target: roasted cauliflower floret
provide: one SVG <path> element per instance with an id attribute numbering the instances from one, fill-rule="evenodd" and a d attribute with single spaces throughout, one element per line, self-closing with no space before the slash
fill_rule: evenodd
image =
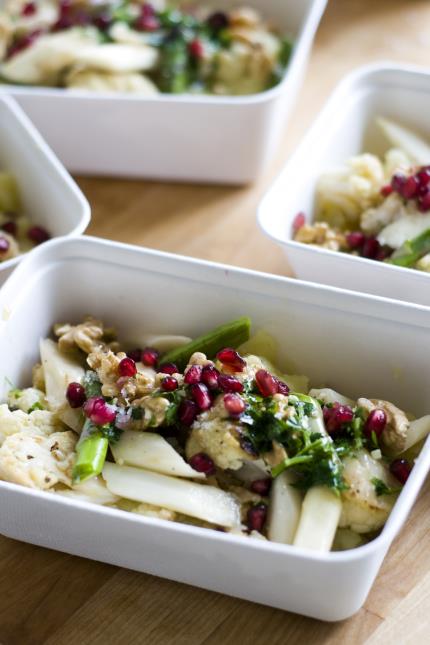
<path id="1" fill-rule="evenodd" d="M 340 528 L 349 528 L 358 533 L 365 533 L 379 530 L 385 523 L 396 499 L 395 494 L 376 496 L 375 487 L 371 480 L 376 478 L 384 482 L 388 487 L 397 488 L 398 483 L 380 461 L 374 460 L 366 450 L 362 450 L 353 457 L 347 457 L 343 462 L 344 466 L 343 475 L 345 483 L 350 487 L 341 493 L 342 501 L 342 512 L 339 524 Z"/>
<path id="2" fill-rule="evenodd" d="M 63 429 L 64 426 L 59 422 L 54 414 L 48 411 L 42 410 L 35 410 L 30 415 L 21 410 L 11 411 L 6 404 L 0 404 L 0 445 L 4 442 L 7 437 L 17 433 L 34 433 L 48 436 Z"/>
<path id="3" fill-rule="evenodd" d="M 46 490 L 60 483 L 71 485 L 72 469 L 75 457 L 75 445 L 78 437 L 71 431 L 53 433 L 49 438 L 37 433 L 20 432 L 7 437 L 0 449 L 0 478 L 6 481 L 23 485 L 32 488 Z"/>
<path id="4" fill-rule="evenodd" d="M 380 231 L 393 222 L 409 214 L 410 208 L 405 204 L 400 196 L 396 193 L 391 193 L 379 206 L 366 209 L 362 214 L 360 220 L 360 224 L 361 228 L 365 233 L 373 235 L 378 234 Z"/>
<path id="5" fill-rule="evenodd" d="M 214 406 L 207 411 L 202 413 L 194 423 L 186 447 L 186 455 L 189 460 L 194 454 L 202 452 L 207 453 L 218 467 L 224 469 L 238 470 L 244 462 L 255 458 L 241 447 L 239 429 L 239 423 L 228 418 L 223 402 L 222 395 Z"/>
<path id="6" fill-rule="evenodd" d="M 18 409 L 27 413 L 31 409 L 40 409 L 47 408 L 48 404 L 44 392 L 36 388 L 27 388 L 22 390 L 11 390 L 8 395 L 8 404 L 11 409 Z"/>
<path id="7" fill-rule="evenodd" d="M 388 451 L 393 454 L 397 454 L 403 451 L 406 443 L 406 439 L 410 424 L 409 420 L 404 412 L 388 401 L 381 400 L 360 398 L 358 401 L 358 405 L 363 408 L 369 413 L 376 409 L 380 409 L 385 412 L 387 419 L 387 423 L 381 435 L 381 441 Z"/>
<path id="8" fill-rule="evenodd" d="M 105 328 L 102 322 L 91 317 L 87 317 L 83 322 L 77 325 L 63 324 L 56 324 L 53 331 L 58 338 L 58 345 L 60 350 L 65 352 L 74 350 L 77 347 L 87 354 L 97 351 L 108 351 L 109 349 L 116 350 L 119 345 L 115 342 L 116 336 L 115 331 L 111 328 Z"/>

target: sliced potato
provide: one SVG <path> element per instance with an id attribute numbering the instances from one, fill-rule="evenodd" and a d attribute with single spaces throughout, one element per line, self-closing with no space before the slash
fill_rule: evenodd
<path id="1" fill-rule="evenodd" d="M 101 70 L 106 72 L 123 73 L 130 72 L 147 71 L 152 69 L 156 66 L 158 59 L 158 53 L 156 49 L 152 47 L 143 45 L 130 45 L 114 43 L 83 47 L 75 52 L 75 63 L 91 69 Z"/>
<path id="2" fill-rule="evenodd" d="M 298 547 L 323 552 L 330 551 L 338 525 L 342 508 L 340 497 L 327 487 L 319 486 L 308 490 L 304 499 L 298 527 L 293 544 Z"/>
<path id="3" fill-rule="evenodd" d="M 84 375 L 84 369 L 72 359 L 59 351 L 57 343 L 49 339 L 40 339 L 40 353 L 46 389 L 47 400 L 51 409 L 56 410 L 66 402 L 65 392 L 70 382 L 81 382 Z"/>
<path id="4" fill-rule="evenodd" d="M 351 407 L 355 405 L 355 401 L 351 399 L 340 394 L 334 390 L 329 388 L 325 388 L 317 389 L 315 388 L 310 390 L 309 395 L 317 399 L 322 401 L 326 404 L 333 404 L 337 402 L 343 405 L 347 405 Z"/>
<path id="5" fill-rule="evenodd" d="M 426 415 L 418 419 L 411 421 L 409 427 L 406 437 L 406 441 L 405 446 L 402 452 L 406 451 L 419 442 L 426 438 L 430 433 L 430 415 Z"/>
<path id="6" fill-rule="evenodd" d="M 143 502 L 182 513 L 220 526 L 233 527 L 240 524 L 240 505 L 236 497 L 217 488 L 183 480 L 137 468 L 119 465 L 107 462 L 103 469 L 103 476 L 110 491 L 119 496 L 136 501 Z"/>
<path id="7" fill-rule="evenodd" d="M 104 481 L 101 477 L 94 477 L 79 484 L 73 485 L 71 489 L 64 489 L 56 491 L 57 493 L 67 497 L 80 500 L 103 505 L 110 504 L 115 504 L 121 499 L 109 491 Z"/>
<path id="8" fill-rule="evenodd" d="M 413 162 L 421 165 L 425 165 L 429 163 L 430 155 L 430 147 L 427 141 L 408 129 L 391 120 L 382 117 L 378 117 L 377 122 L 390 144 L 399 148 L 410 157 Z"/>
<path id="9" fill-rule="evenodd" d="M 139 345 L 143 347 L 152 347 L 158 350 L 162 354 L 166 353 L 173 349 L 186 345 L 192 341 L 192 338 L 180 335 L 162 334 L 148 334 L 141 337 Z"/>
<path id="10" fill-rule="evenodd" d="M 292 544 L 296 533 L 301 511 L 302 501 L 302 495 L 299 490 L 291 485 L 295 481 L 292 472 L 284 471 L 273 481 L 270 498 L 268 525 L 268 538 L 272 541 L 287 544 Z"/>
<path id="11" fill-rule="evenodd" d="M 158 434 L 149 432 L 144 432 L 124 431 L 117 444 L 112 444 L 111 449 L 116 462 L 121 465 L 123 464 L 142 468 L 178 477 L 197 478 L 205 478 L 205 475 L 196 471 L 190 466 L 185 461 L 163 437 Z"/>

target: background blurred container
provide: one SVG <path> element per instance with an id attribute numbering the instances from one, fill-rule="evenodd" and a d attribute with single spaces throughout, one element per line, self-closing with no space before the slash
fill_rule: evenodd
<path id="1" fill-rule="evenodd" d="M 164 95 L 149 97 L 107 94 L 99 95 L 46 88 L 30 88 L 5 85 L 4 89 L 14 95 L 69 170 L 81 174 L 109 175 L 203 182 L 244 183 L 254 180 L 264 170 L 274 153 L 287 117 L 295 102 L 305 70 L 314 35 L 327 2 L 323 0 L 249 0 L 235 4 L 254 6 L 282 32 L 295 38 L 295 48 L 283 81 L 271 90 L 251 96 L 231 97 Z M 232 8 L 232 0 L 217 0 L 212 6 Z"/>

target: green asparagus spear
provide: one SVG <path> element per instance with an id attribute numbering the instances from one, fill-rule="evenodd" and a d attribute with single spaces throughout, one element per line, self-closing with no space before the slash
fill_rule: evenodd
<path id="1" fill-rule="evenodd" d="M 411 267 L 422 257 L 428 253 L 430 253 L 430 229 L 428 229 L 411 240 L 407 240 L 393 255 L 390 259 L 389 262 L 398 266 L 407 267 Z"/>
<path id="2" fill-rule="evenodd" d="M 100 432 L 96 432 L 89 434 L 84 434 L 83 430 L 83 435 L 79 441 L 76 448 L 77 456 L 72 475 L 73 484 L 77 484 L 87 480 L 100 474 L 104 465 L 108 448 L 108 439 Z"/>
<path id="3" fill-rule="evenodd" d="M 161 358 L 161 362 L 172 362 L 176 364 L 179 370 L 183 370 L 186 366 L 191 355 L 197 351 L 205 353 L 209 358 L 213 358 L 219 350 L 225 347 L 237 347 L 249 339 L 251 322 L 248 317 L 243 317 L 222 325 L 204 335 L 197 338 L 187 344 L 169 351 Z"/>
<path id="4" fill-rule="evenodd" d="M 174 94 L 186 92 L 189 84 L 189 61 L 187 44 L 182 37 L 178 37 L 166 42 L 160 51 L 161 58 L 159 83 L 161 91 Z"/>

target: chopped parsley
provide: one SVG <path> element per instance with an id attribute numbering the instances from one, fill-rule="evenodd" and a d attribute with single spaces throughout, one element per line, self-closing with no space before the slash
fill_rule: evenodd
<path id="1" fill-rule="evenodd" d="M 96 372 L 89 370 L 85 372 L 82 383 L 85 390 L 86 398 L 98 397 L 102 396 L 102 390 L 101 392 L 102 384 L 100 381 Z"/>
<path id="2" fill-rule="evenodd" d="M 377 496 L 396 494 L 402 490 L 402 487 L 397 487 L 393 488 L 389 487 L 380 479 L 375 477 L 370 480 L 373 485 Z"/>

